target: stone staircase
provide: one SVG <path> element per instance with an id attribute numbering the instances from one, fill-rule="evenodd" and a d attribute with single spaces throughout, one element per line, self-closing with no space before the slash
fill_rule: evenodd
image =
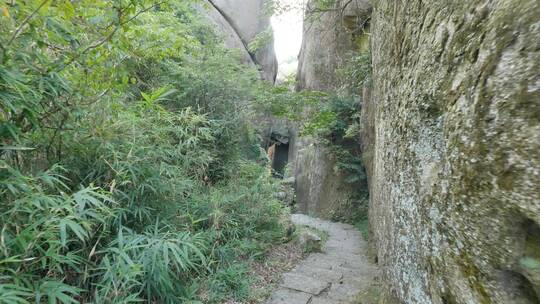
<path id="1" fill-rule="evenodd" d="M 327 241 L 322 248 L 322 252 L 311 254 L 291 271 L 283 275 L 278 289 L 273 292 L 268 304 L 351 304 L 362 303 L 369 304 L 374 303 L 378 286 L 376 281 L 378 273 L 377 267 L 369 261 L 366 255 L 367 244 L 362 238 L 360 232 L 350 225 L 326 221 L 299 214 L 293 214 L 292 221 L 297 225 L 308 226 L 326 232 L 329 236 Z"/>

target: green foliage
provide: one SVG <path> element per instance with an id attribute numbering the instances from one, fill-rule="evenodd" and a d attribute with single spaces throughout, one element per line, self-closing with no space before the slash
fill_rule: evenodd
<path id="1" fill-rule="evenodd" d="M 224 268 L 220 269 L 215 273 L 211 275 L 209 282 L 210 287 L 209 302 L 221 303 L 226 299 L 226 295 L 232 294 L 234 299 L 238 301 L 246 299 L 249 294 L 249 289 L 251 283 L 249 279 L 241 279 L 248 277 L 249 267 L 244 263 L 239 264 L 234 264 Z"/>
<path id="2" fill-rule="evenodd" d="M 366 181 L 365 171 L 360 157 L 359 142 L 359 136 L 360 116 L 359 118 L 360 104 L 359 100 L 355 97 L 349 96 L 344 97 L 336 95 L 330 95 L 319 103 L 315 109 L 309 111 L 313 113 L 308 120 L 304 120 L 301 131 L 301 135 L 306 136 L 311 136 L 317 139 L 320 143 L 326 147 L 336 160 L 335 171 L 345 173 L 347 182 L 364 188 Z"/>
<path id="3" fill-rule="evenodd" d="M 305 8 L 305 4 L 304 1 L 299 1 L 277 0 L 264 0 L 264 10 L 267 16 L 279 16 L 286 13 L 291 11 L 295 11 L 300 14 L 302 14 Z"/>
<path id="4" fill-rule="evenodd" d="M 62 112 L 66 113 L 73 109 L 73 105 L 83 97 L 81 93 L 91 93 L 78 88 L 92 89 L 105 86 L 107 82 L 99 83 L 95 82 L 88 88 L 88 73 L 82 73 L 79 69 L 83 68 L 93 76 L 106 77 L 115 77 L 114 73 L 107 75 L 114 65 L 111 59 L 117 55 L 109 50 L 111 45 L 122 47 L 126 42 L 124 33 L 129 29 L 137 15 L 158 6 L 160 2 L 151 0 L 137 1 L 116 0 L 112 1 L 87 1 L 76 4 L 66 1 L 41 0 L 26 2 L 21 1 L 6 3 L 3 7 L 9 12 L 9 16 L 3 16 L 0 20 L 3 29 L 0 42 L 0 50 L 2 104 L 0 134 L 4 141 L 15 141 L 26 133 L 47 123 L 53 113 Z"/>
<path id="5" fill-rule="evenodd" d="M 327 10 L 331 9 L 335 6 L 337 1 L 335 0 L 314 0 L 313 2 L 313 6 L 319 10 Z"/>
<path id="6" fill-rule="evenodd" d="M 370 84 L 371 78 L 371 53 L 360 53 L 351 55 L 344 68 L 337 71 L 342 85 L 338 91 L 331 93 L 308 91 L 295 92 L 290 88 L 294 85 L 289 81 L 270 90 L 262 90 L 259 106 L 274 115 L 295 121 L 301 125 L 301 136 L 312 136 L 329 149 L 337 161 L 335 170 L 346 174 L 348 183 L 364 186 L 366 177 L 360 157 L 359 145 L 360 125 L 361 95 L 363 87 Z"/>
<path id="7" fill-rule="evenodd" d="M 341 86 L 339 90 L 319 104 L 315 112 L 319 114 L 305 124 L 303 131 L 312 136 L 325 145 L 336 160 L 334 170 L 345 175 L 345 182 L 349 183 L 354 189 L 358 189 L 349 200 L 332 213 L 332 219 L 354 224 L 359 228 L 367 239 L 368 197 L 367 175 L 362 160 L 362 153 L 360 146 L 361 119 L 360 114 L 362 103 L 362 91 L 365 86 L 369 86 L 371 82 L 371 54 L 368 52 L 351 54 L 344 68 L 337 71 L 340 78 Z M 321 113 L 330 113 L 320 118 Z"/>
<path id="8" fill-rule="evenodd" d="M 279 117 L 283 117 L 295 122 L 306 122 L 306 119 L 308 111 L 306 109 L 319 107 L 324 102 L 328 96 L 328 94 L 324 92 L 314 91 L 306 91 L 294 92 L 295 80 L 290 78 L 284 82 L 274 86 L 270 86 L 267 84 L 262 84 L 258 89 L 255 101 L 258 111 L 271 114 Z"/>
<path id="9" fill-rule="evenodd" d="M 272 41 L 273 37 L 273 31 L 271 27 L 269 27 L 269 28 L 264 31 L 263 31 L 256 35 L 254 39 L 249 43 L 248 48 L 248 49 L 250 53 L 254 53 L 264 48 L 265 47 Z"/>
<path id="10" fill-rule="evenodd" d="M 365 240 L 367 240 L 369 236 L 369 221 L 367 217 L 363 217 L 355 223 L 355 227 L 361 232 Z"/>
<path id="11" fill-rule="evenodd" d="M 340 78 L 340 82 L 342 86 L 341 90 L 345 92 L 349 95 L 353 95 L 360 96 L 362 93 L 362 88 L 367 85 L 370 85 L 372 80 L 372 64 L 371 60 L 372 56 L 370 51 L 362 52 L 350 54 L 349 58 L 343 69 L 337 71 Z"/>
<path id="12" fill-rule="evenodd" d="M 367 177 L 361 157 L 361 153 L 359 139 L 360 113 L 360 103 L 358 97 L 347 96 L 345 97 L 334 95 L 328 98 L 325 102 L 319 105 L 318 114 L 313 116 L 314 119 L 305 123 L 302 132 L 307 135 L 312 136 L 320 143 L 325 146 L 328 152 L 333 156 L 335 161 L 334 170 L 336 173 L 344 175 L 344 181 L 356 190 L 349 199 L 333 210 L 331 216 L 333 220 L 354 224 L 367 220 L 368 208 L 368 196 Z M 328 116 L 322 119 L 318 116 L 322 113 Z"/>
<path id="13" fill-rule="evenodd" d="M 115 1 L 0 1 L 3 14 L 0 20 L 0 148 L 0 303 L 76 303 L 92 301 L 96 303 L 170 303 L 206 301 L 219 302 L 224 299 L 248 297 L 249 262 L 263 256 L 269 246 L 281 238 L 283 232 L 279 219 L 285 213 L 273 195 L 277 187 L 264 163 L 258 163 L 259 141 L 252 123 L 252 101 L 272 92 L 261 83 L 257 71 L 241 65 L 238 54 L 224 48 L 219 38 L 190 6 L 189 1 L 114 0 Z M 245 266 L 236 269 L 233 262 Z"/>
<path id="14" fill-rule="evenodd" d="M 336 173 L 345 175 L 345 180 L 353 189 L 358 189 L 353 196 L 332 214 L 333 219 L 354 224 L 365 221 L 367 217 L 368 192 L 366 171 L 362 162 L 360 146 L 361 119 L 360 115 L 362 104 L 362 89 L 371 83 L 371 54 L 367 52 L 351 54 L 343 69 L 337 71 L 340 81 L 341 87 L 334 92 L 328 93 L 308 91 L 293 92 L 291 83 L 286 83 L 273 89 L 270 96 L 260 95 L 265 97 L 260 103 L 264 110 L 277 116 L 284 117 L 296 122 L 300 127 L 300 135 L 311 137 L 324 147 L 333 157 L 335 161 L 334 169 Z"/>

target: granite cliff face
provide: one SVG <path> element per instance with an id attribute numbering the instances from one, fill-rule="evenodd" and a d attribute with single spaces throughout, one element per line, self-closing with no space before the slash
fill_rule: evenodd
<path id="1" fill-rule="evenodd" d="M 239 35 L 245 47 L 256 38 L 261 33 L 271 30 L 270 18 L 265 11 L 265 0 L 209 0 L 221 13 Z M 278 65 L 274 49 L 273 39 L 262 48 L 251 55 L 255 63 L 260 66 L 264 79 L 274 82 L 276 78 Z"/>
<path id="2" fill-rule="evenodd" d="M 371 33 L 371 50 L 373 57 L 373 87 L 365 89 L 361 113 L 363 159 L 369 176 L 370 198 L 370 231 L 390 302 L 427 304 L 480 303 L 540 303 L 540 126 L 540 2 L 533 0 L 468 1 L 400 1 L 378 0 L 373 2 Z M 342 64 L 343 52 L 352 49 L 339 16 L 330 10 L 317 23 L 307 22 L 299 69 L 299 89 L 332 90 L 339 86 L 333 71 Z M 331 173 L 332 160 L 327 157 L 323 147 L 304 139 L 293 144 L 299 201 L 305 213 L 332 212 L 333 205 L 329 202 L 343 195 L 340 178 Z"/>
<path id="3" fill-rule="evenodd" d="M 242 54 L 244 63 L 257 66 L 261 72 L 262 77 L 266 80 L 273 83 L 276 78 L 278 65 L 274 49 L 273 39 L 270 39 L 264 46 L 253 53 L 249 51 L 249 44 L 260 34 L 266 32 L 271 31 L 270 17 L 265 13 L 264 0 L 206 0 L 204 7 L 199 8 L 223 35 L 226 45 L 231 48 L 239 49 Z"/>
<path id="4" fill-rule="evenodd" d="M 540 293 L 540 112 L 540 2 L 533 0 L 478 1 L 398 1 L 382 0 L 375 3 L 372 28 L 373 80 L 373 96 L 366 108 L 368 142 L 373 154 L 369 159 L 371 196 L 370 219 L 379 262 L 392 295 L 404 303 L 539 303 Z"/>
<path id="5" fill-rule="evenodd" d="M 348 54 L 358 48 L 352 36 L 352 29 L 343 26 L 343 18 L 354 18 L 358 19 L 356 23 L 362 23 L 369 15 L 371 7 L 367 1 L 339 1 L 334 5 L 337 9 L 348 3 L 345 10 L 338 9 L 320 14 L 314 12 L 315 8 L 312 2 L 307 3 L 306 16 L 310 16 L 305 20 L 302 46 L 299 57 L 299 64 L 297 76 L 297 90 L 334 91 L 341 85 L 336 71 L 344 66 Z M 344 176 L 334 170 L 335 161 L 327 149 L 312 139 L 298 136 L 298 131 L 293 129 L 293 138 L 289 158 L 292 164 L 293 173 L 296 179 L 297 204 L 301 212 L 327 218 L 337 209 L 349 199 L 354 190 L 344 180 Z M 309 115 L 309 109 L 306 109 L 306 115 Z"/>

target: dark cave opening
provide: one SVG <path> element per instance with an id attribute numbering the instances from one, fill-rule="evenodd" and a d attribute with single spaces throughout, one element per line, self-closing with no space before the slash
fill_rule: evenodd
<path id="1" fill-rule="evenodd" d="M 275 175 L 282 178 L 284 177 L 286 165 L 288 164 L 289 144 L 290 143 L 281 143 L 276 145 L 275 151 L 274 158 L 272 162 L 272 166 Z"/>
<path id="2" fill-rule="evenodd" d="M 273 170 L 272 170 L 275 177 L 282 178 L 284 177 L 287 165 L 289 161 L 289 150 L 290 140 L 288 135 L 277 132 L 272 132 L 270 138 L 270 143 L 267 150 L 270 163 Z"/>

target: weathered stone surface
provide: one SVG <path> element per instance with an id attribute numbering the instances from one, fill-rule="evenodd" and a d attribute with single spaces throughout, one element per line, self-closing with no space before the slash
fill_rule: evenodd
<path id="1" fill-rule="evenodd" d="M 283 204 L 284 205 L 288 207 L 292 207 L 294 204 L 295 193 L 294 188 L 294 178 L 286 178 L 281 181 L 279 188 L 279 192 L 276 193 L 276 198 L 278 198 Z"/>
<path id="2" fill-rule="evenodd" d="M 304 23 L 304 29 L 302 46 L 299 58 L 299 64 L 297 76 L 297 90 L 333 91 L 340 86 L 340 81 L 336 70 L 343 68 L 348 53 L 358 48 L 354 40 L 352 31 L 345 26 L 346 19 L 357 18 L 355 23 L 360 24 L 368 18 L 371 7 L 367 0 L 337 0 L 334 9 L 318 16 L 312 15 L 314 10 L 313 1 L 308 1 L 306 13 L 308 17 Z M 299 212 L 327 218 L 342 205 L 346 203 L 354 189 L 344 181 L 344 176 L 334 169 L 336 164 L 335 160 L 324 146 L 309 138 L 302 138 L 298 136 L 298 132 L 293 128 L 293 139 L 291 144 L 289 160 L 291 161 L 296 180 L 297 202 Z M 309 115 L 308 109 L 305 115 Z"/>
<path id="3" fill-rule="evenodd" d="M 260 70 L 262 77 L 266 80 L 273 83 L 276 77 L 278 65 L 274 49 L 273 39 L 270 40 L 268 44 L 254 54 L 251 54 L 248 50 L 249 43 L 260 33 L 267 30 L 271 30 L 270 23 L 270 17 L 264 13 L 264 0 L 204 0 L 202 5 L 196 5 L 197 10 L 201 12 L 215 27 L 219 33 L 223 35 L 224 41 L 226 46 L 232 49 L 238 49 L 241 53 L 243 62 L 249 65 L 258 66 Z"/>
<path id="4" fill-rule="evenodd" d="M 292 273 L 301 273 L 306 276 L 317 278 L 319 278 L 326 281 L 336 281 L 336 282 L 342 279 L 343 277 L 343 273 L 344 272 L 325 269 L 324 268 L 314 267 L 314 265 L 309 265 L 309 267 L 303 266 L 305 267 L 298 268 Z"/>
<path id="5" fill-rule="evenodd" d="M 208 0 L 215 7 L 228 22 L 240 38 L 246 51 L 249 44 L 260 33 L 271 29 L 270 18 L 265 11 L 265 0 Z M 273 39 L 264 48 L 251 55 L 254 62 L 260 67 L 263 78 L 273 83 L 276 78 L 278 65 L 275 53 Z"/>
<path id="6" fill-rule="evenodd" d="M 358 259 L 358 255 L 345 253 L 341 254 L 337 252 L 333 252 L 329 254 L 313 254 L 309 256 L 306 260 L 306 262 L 319 267 L 323 269 L 338 271 L 343 271 L 343 273 L 353 273 L 360 274 L 365 266 L 354 259 Z"/>
<path id="7" fill-rule="evenodd" d="M 250 41 L 257 36 L 258 33 L 266 29 L 270 24 L 269 19 L 264 14 L 264 1 L 260 0 L 210 0 L 223 14 L 234 28 L 237 29 L 238 34 L 246 41 Z"/>
<path id="8" fill-rule="evenodd" d="M 326 298 L 315 298 L 309 303 L 312 304 L 346 304 L 346 302 L 338 301 Z"/>
<path id="9" fill-rule="evenodd" d="M 314 18 L 307 18 L 304 23 L 303 39 L 299 59 L 299 65 L 297 79 L 299 89 L 306 89 L 328 91 L 337 89 L 342 84 L 335 70 L 344 67 L 346 57 L 349 53 L 357 48 L 352 35 L 351 30 L 344 26 L 345 20 L 349 17 L 356 17 L 364 20 L 368 18 L 371 10 L 371 6 L 367 0 L 337 0 L 332 9 L 322 14 L 317 14 L 313 1 L 308 1 L 306 8 L 306 15 Z M 357 20 L 356 23 L 361 24 L 363 20 Z"/>
<path id="10" fill-rule="evenodd" d="M 540 241 L 537 233 L 540 222 L 540 58 L 540 2 L 532 0 L 468 1 L 400 1 L 380 0 L 375 6 L 372 29 L 372 45 L 374 77 L 372 102 L 364 107 L 369 134 L 365 141 L 373 146 L 369 164 L 371 197 L 370 220 L 380 264 L 390 293 L 402 303 L 538 303 L 540 297 L 535 265 L 540 261 Z"/>
<path id="11" fill-rule="evenodd" d="M 242 59 L 242 63 L 252 66 L 255 66 L 255 63 L 246 48 L 241 38 L 237 32 L 220 12 L 209 2 L 205 1 L 206 5 L 196 5 L 195 7 L 201 14 L 201 15 L 206 17 L 206 18 L 223 37 L 223 40 L 226 46 L 231 49 L 235 49 L 239 51 Z"/>
<path id="12" fill-rule="evenodd" d="M 293 290 L 283 288 L 279 289 L 273 293 L 268 303 L 269 304 L 308 304 L 312 296 L 310 294 Z"/>
<path id="13" fill-rule="evenodd" d="M 370 284 L 371 282 L 364 282 L 352 279 L 344 279 L 332 285 L 332 287 L 329 291 L 325 296 L 325 298 L 330 299 L 337 301 L 347 301 L 351 302 L 359 292 L 366 284 Z"/>
<path id="14" fill-rule="evenodd" d="M 290 289 L 300 291 L 314 295 L 319 295 L 323 291 L 330 287 L 330 283 L 325 281 L 320 280 L 312 277 L 305 276 L 301 274 L 296 274 L 288 273 L 283 276 L 283 281 L 280 286 Z"/>
<path id="15" fill-rule="evenodd" d="M 321 243 L 322 239 L 316 233 L 309 231 L 301 231 L 300 234 L 297 239 L 299 246 L 305 250 L 316 251 L 320 251 L 321 247 Z"/>
<path id="16" fill-rule="evenodd" d="M 365 303 L 376 303 L 376 295 L 370 294 L 371 289 L 377 289 L 378 284 L 376 279 L 378 274 L 377 268 L 369 262 L 365 254 L 366 244 L 362 239 L 360 233 L 350 225 L 334 223 L 314 218 L 300 214 L 292 215 L 292 221 L 297 225 L 307 226 L 324 231 L 328 236 L 329 241 L 340 241 L 351 245 L 340 248 L 323 246 L 321 253 L 312 254 L 290 272 L 283 275 L 281 287 L 273 293 L 269 304 L 280 303 L 294 303 L 292 302 L 276 302 L 275 298 L 280 298 L 284 288 L 293 291 L 302 291 L 312 295 L 309 303 L 344 304 L 359 303 L 355 300 L 357 295 L 367 295 Z"/>
<path id="17" fill-rule="evenodd" d="M 352 189 L 344 180 L 344 176 L 334 171 L 335 161 L 325 147 L 314 140 L 310 138 L 303 138 L 299 137 L 298 132 L 294 130 L 294 134 L 289 158 L 293 166 L 295 180 L 296 200 L 298 211 L 307 214 L 329 218 L 333 210 L 338 209 L 338 206 L 349 199 Z"/>

